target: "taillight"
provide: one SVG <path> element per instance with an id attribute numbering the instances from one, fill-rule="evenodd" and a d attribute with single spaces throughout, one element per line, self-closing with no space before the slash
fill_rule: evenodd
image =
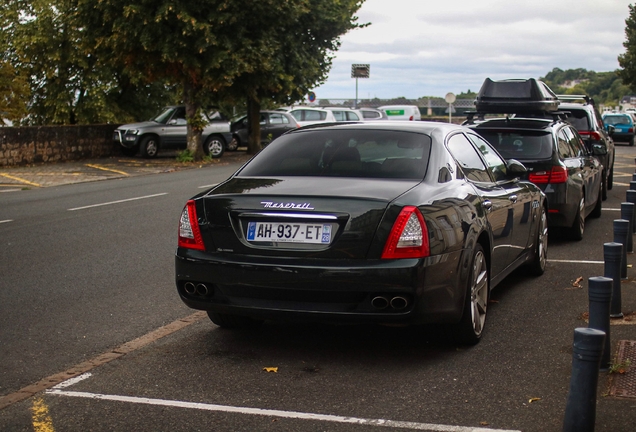
<path id="1" fill-rule="evenodd" d="M 180 218 L 178 242 L 178 247 L 199 250 L 206 250 L 200 232 L 196 210 L 195 201 L 189 200 L 184 208 Z"/>
<path id="2" fill-rule="evenodd" d="M 566 168 L 561 166 L 555 166 L 549 171 L 538 171 L 530 173 L 528 178 L 531 182 L 536 184 L 561 183 L 566 183 L 568 176 L 568 172 Z"/>
<path id="3" fill-rule="evenodd" d="M 634 128 L 629 128 L 628 131 L 628 133 L 633 133 L 634 132 Z"/>
<path id="4" fill-rule="evenodd" d="M 402 209 L 395 222 L 390 233 L 381 256 L 382 259 L 413 258 L 422 258 L 430 255 L 428 232 L 422 215 L 418 208 L 414 206 L 407 206 Z"/>
<path id="5" fill-rule="evenodd" d="M 414 116 L 410 116 L 409 121 L 413 121 L 414 120 Z"/>
<path id="6" fill-rule="evenodd" d="M 594 140 L 599 141 L 601 140 L 601 134 L 595 131 L 579 131 L 579 135 L 580 135 L 583 137 L 589 137 Z"/>

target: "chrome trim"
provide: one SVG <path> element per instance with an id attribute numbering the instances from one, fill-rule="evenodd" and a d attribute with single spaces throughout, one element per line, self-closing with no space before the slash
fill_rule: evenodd
<path id="1" fill-rule="evenodd" d="M 269 217 L 296 218 L 297 219 L 316 219 L 333 220 L 337 220 L 337 217 L 332 215 L 316 214 L 303 214 L 281 213 L 271 213 L 259 212 L 257 213 L 241 213 L 238 217 L 262 217 L 260 216 Z"/>

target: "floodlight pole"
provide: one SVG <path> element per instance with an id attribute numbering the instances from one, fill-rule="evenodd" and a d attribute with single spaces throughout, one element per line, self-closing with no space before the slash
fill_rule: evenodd
<path id="1" fill-rule="evenodd" d="M 356 95 L 354 104 L 354 108 L 357 109 L 358 95 L 358 77 L 356 77 Z"/>

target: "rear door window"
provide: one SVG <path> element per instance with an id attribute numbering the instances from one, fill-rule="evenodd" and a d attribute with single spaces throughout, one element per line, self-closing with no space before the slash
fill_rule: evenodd
<path id="1" fill-rule="evenodd" d="M 493 182 L 483 161 L 469 140 L 462 134 L 455 134 L 447 141 L 447 148 L 453 156 L 467 179 L 478 182 Z"/>

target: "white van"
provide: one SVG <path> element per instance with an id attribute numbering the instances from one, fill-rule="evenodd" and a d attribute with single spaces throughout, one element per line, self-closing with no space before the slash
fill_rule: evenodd
<path id="1" fill-rule="evenodd" d="M 419 109 L 417 106 L 409 105 L 388 105 L 377 107 L 386 113 L 389 121 L 390 120 L 421 121 L 421 114 Z"/>

